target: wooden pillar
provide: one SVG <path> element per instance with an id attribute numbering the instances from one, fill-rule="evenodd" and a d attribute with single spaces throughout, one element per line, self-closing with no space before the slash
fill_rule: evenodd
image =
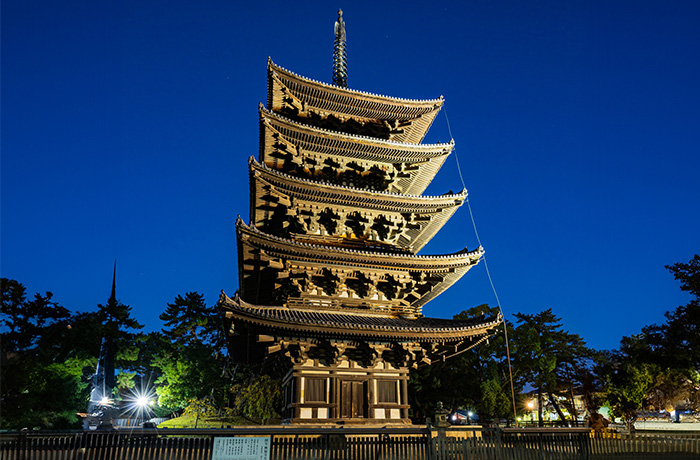
<path id="1" fill-rule="evenodd" d="M 301 403 L 301 392 L 302 388 L 301 383 L 302 376 L 296 375 L 293 377 L 294 381 L 294 403 Z M 301 409 L 297 404 L 293 411 L 295 413 L 293 418 L 298 419 L 300 418 L 300 413 Z"/>
<path id="2" fill-rule="evenodd" d="M 373 374 L 372 374 L 368 380 L 368 401 L 366 418 L 371 419 L 375 418 L 375 411 L 374 406 L 377 402 L 377 395 L 375 391 L 376 384 L 376 379 Z"/>
<path id="3" fill-rule="evenodd" d="M 400 399 L 399 403 L 403 405 L 408 405 L 407 394 L 407 383 L 408 377 L 407 373 L 400 376 L 401 386 L 401 390 Z M 408 419 L 408 409 L 404 407 L 401 411 L 402 415 L 402 419 Z"/>
<path id="4" fill-rule="evenodd" d="M 340 408 L 341 404 L 340 395 L 341 394 L 340 387 L 340 380 L 337 376 L 331 375 L 332 380 L 333 390 L 331 396 L 333 401 L 335 405 L 332 409 L 333 413 L 333 418 L 338 419 L 340 418 Z"/>

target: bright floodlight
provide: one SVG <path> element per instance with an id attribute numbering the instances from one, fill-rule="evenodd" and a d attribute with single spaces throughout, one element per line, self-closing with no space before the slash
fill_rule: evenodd
<path id="1" fill-rule="evenodd" d="M 145 383 L 139 384 L 130 390 L 129 394 L 125 396 L 122 406 L 126 414 L 130 417 L 142 419 L 148 419 L 152 414 L 151 404 L 152 406 L 156 397 L 155 391 Z"/>
<path id="2" fill-rule="evenodd" d="M 110 399 L 106 397 L 103 397 L 100 402 L 100 404 L 105 405 L 106 405 L 110 403 Z"/>
<path id="3" fill-rule="evenodd" d="M 471 417 L 474 415 L 473 412 L 469 411 L 471 412 L 468 412 L 468 416 Z"/>

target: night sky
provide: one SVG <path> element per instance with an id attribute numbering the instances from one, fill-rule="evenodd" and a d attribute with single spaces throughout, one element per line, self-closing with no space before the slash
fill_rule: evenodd
<path id="1" fill-rule="evenodd" d="M 424 141 L 449 142 L 450 128 L 457 147 L 425 194 L 462 190 L 456 159 L 460 164 L 490 271 L 506 316 L 552 308 L 570 332 L 578 333 L 594 348 L 616 348 L 622 336 L 638 333 L 643 325 L 664 322 L 663 313 L 690 300 L 663 265 L 689 261 L 700 248 L 700 1 L 627 1 L 309 2 L 52 1 L 2 0 L 2 119 L 1 274 L 24 283 L 31 292 L 52 290 L 57 301 L 73 310 L 91 310 L 110 296 L 113 261 L 118 259 L 117 294 L 149 331 L 161 328 L 158 316 L 177 294 L 199 290 L 212 305 L 223 288 L 231 296 L 238 287 L 234 222 L 238 214 L 249 219 L 247 158 L 258 153 L 258 102 L 266 100 L 266 57 L 301 75 L 325 82 L 331 81 L 333 29 L 337 8 L 343 8 L 348 31 L 349 88 L 404 98 L 428 99 L 444 95 L 446 104 Z M 424 309 L 426 316 L 449 317 L 475 305 L 497 304 L 482 263 Z M 447 253 L 478 246 L 466 204 L 421 253 Z"/>

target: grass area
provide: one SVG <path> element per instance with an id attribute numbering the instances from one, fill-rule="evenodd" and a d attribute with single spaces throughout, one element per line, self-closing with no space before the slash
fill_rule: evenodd
<path id="1" fill-rule="evenodd" d="M 221 419 L 216 417 L 200 417 L 197 421 L 194 415 L 190 414 L 185 415 L 168 420 L 158 425 L 158 428 L 195 428 L 195 421 L 196 423 L 196 428 L 224 428 L 236 426 L 244 426 L 248 425 L 255 426 L 260 425 L 254 421 L 241 417 L 225 418 Z M 267 423 L 270 424 L 279 424 L 280 420 L 272 420 Z"/>

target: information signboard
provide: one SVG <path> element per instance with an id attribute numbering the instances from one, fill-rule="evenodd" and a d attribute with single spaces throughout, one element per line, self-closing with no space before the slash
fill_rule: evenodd
<path id="1" fill-rule="evenodd" d="M 212 460 L 270 460 L 270 437 L 215 437 L 212 452 Z"/>

